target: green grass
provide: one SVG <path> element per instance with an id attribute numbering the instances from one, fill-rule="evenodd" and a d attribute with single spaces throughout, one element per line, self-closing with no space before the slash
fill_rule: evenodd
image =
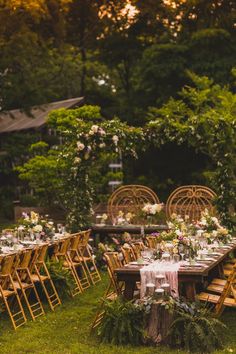
<path id="1" fill-rule="evenodd" d="M 106 278 L 103 276 L 103 282 L 87 290 L 84 294 L 80 295 L 73 299 L 64 300 L 62 306 L 56 308 L 55 313 L 46 308 L 46 316 L 38 318 L 35 322 L 30 321 L 16 331 L 13 330 L 9 318 L 3 314 L 0 323 L 0 354 L 20 354 L 31 353 L 70 354 L 74 353 L 89 354 L 137 354 L 172 353 L 185 353 L 182 351 L 172 351 L 168 348 L 164 347 L 117 347 L 109 345 L 99 344 L 95 336 L 89 336 L 89 326 L 95 314 L 99 298 L 103 293 L 106 286 Z M 228 327 L 225 334 L 225 349 L 215 353 L 236 353 L 236 311 L 225 311 L 222 319 Z"/>

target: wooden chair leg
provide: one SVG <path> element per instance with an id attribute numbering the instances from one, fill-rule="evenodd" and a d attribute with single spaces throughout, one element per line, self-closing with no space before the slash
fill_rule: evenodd
<path id="1" fill-rule="evenodd" d="M 11 320 L 13 326 L 15 330 L 19 327 L 26 323 L 27 320 L 25 314 L 23 307 L 16 289 L 14 286 L 13 280 L 9 274 L 11 288 L 13 293 L 9 297 L 5 296 L 4 295 L 4 291 L 0 287 L 0 292 L 2 300 L 5 306 Z M 16 304 L 17 306 L 17 310 L 15 313 L 14 308 Z M 11 301 L 14 297 L 15 298 L 15 302 Z"/>
<path id="2" fill-rule="evenodd" d="M 65 258 L 68 265 L 68 269 L 70 269 L 71 274 L 73 278 L 75 286 L 74 289 L 71 289 L 71 293 L 72 297 L 76 296 L 78 294 L 82 293 L 83 290 L 77 272 L 69 255 L 67 254 Z"/>
<path id="3" fill-rule="evenodd" d="M 28 283 L 22 282 L 22 274 L 19 275 L 19 270 L 16 270 L 16 275 L 18 284 L 21 291 L 23 295 L 28 308 L 31 316 L 34 321 L 38 317 L 45 314 L 42 304 L 37 291 L 33 282 L 30 276 L 30 273 L 28 269 L 21 269 L 20 272 L 21 273 L 25 274 L 28 279 Z M 30 303 L 30 294 L 32 291 L 33 293 L 36 298 L 36 302 L 32 303 Z"/>
<path id="4" fill-rule="evenodd" d="M 48 302 L 52 311 L 54 311 L 55 307 L 61 304 L 61 301 L 58 294 L 50 275 L 46 266 L 45 263 L 42 263 L 38 266 L 39 265 L 35 264 L 35 270 L 40 282 L 46 296 Z M 40 268 L 43 267 L 43 269 L 46 275 L 46 279 L 42 278 L 41 274 L 40 273 Z M 46 283 L 47 282 L 50 288 L 50 289 L 47 288 Z"/>

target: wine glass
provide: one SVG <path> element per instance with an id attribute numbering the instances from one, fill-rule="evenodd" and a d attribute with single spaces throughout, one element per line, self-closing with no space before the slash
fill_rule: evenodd
<path id="1" fill-rule="evenodd" d="M 185 252 L 185 248 L 183 244 L 179 244 L 179 251 L 181 258 L 182 262 L 184 260 Z"/>
<path id="2" fill-rule="evenodd" d="M 59 234 L 63 233 L 62 232 L 62 224 L 57 224 L 57 229 Z"/>

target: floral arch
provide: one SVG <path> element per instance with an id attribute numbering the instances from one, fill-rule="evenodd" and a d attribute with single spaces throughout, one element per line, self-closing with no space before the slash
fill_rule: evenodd
<path id="1" fill-rule="evenodd" d="M 137 158 L 137 150 L 145 150 L 150 144 L 154 144 L 157 148 L 168 142 L 173 142 L 180 144 L 185 142 L 196 150 L 202 152 L 210 157 L 215 167 L 215 171 L 209 176 L 210 184 L 216 192 L 218 197 L 217 202 L 218 209 L 225 223 L 233 225 L 235 216 L 234 212 L 236 196 L 235 168 L 236 124 L 235 112 L 236 104 L 236 95 L 222 89 L 218 85 L 214 85 L 206 78 L 201 78 L 200 88 L 185 88 L 182 92 L 182 100 L 171 100 L 160 109 L 150 109 L 148 114 L 149 122 L 143 127 L 132 127 L 116 118 L 111 120 L 106 120 L 102 118 L 99 107 L 95 106 L 86 106 L 73 110 L 59 110 L 51 113 L 48 122 L 49 126 L 60 134 L 62 140 L 62 144 L 48 148 L 42 141 L 31 148 L 35 155 L 23 166 L 19 167 L 20 177 L 27 180 L 35 187 L 32 181 L 34 174 L 34 167 L 39 161 L 47 166 L 46 174 L 50 172 L 59 178 L 53 186 L 57 193 L 56 197 L 61 200 L 68 214 L 68 221 L 72 228 L 85 225 L 93 202 L 93 193 L 90 182 L 94 167 L 99 160 L 101 153 L 116 153 L 120 150 L 123 155 L 128 155 Z M 214 88 L 214 97 L 209 96 Z M 212 109 L 212 100 L 217 108 Z"/>

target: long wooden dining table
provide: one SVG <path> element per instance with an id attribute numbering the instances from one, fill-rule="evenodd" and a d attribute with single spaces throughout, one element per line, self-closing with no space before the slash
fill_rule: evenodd
<path id="1" fill-rule="evenodd" d="M 118 237 L 122 236 L 126 231 L 134 237 L 138 237 L 157 232 L 160 232 L 168 230 L 169 228 L 168 226 L 164 224 L 156 225 L 134 225 L 130 224 L 122 225 L 116 225 L 108 224 L 104 225 L 100 224 L 93 224 L 91 227 L 93 238 L 95 242 L 95 246 L 96 245 L 100 242 L 104 242 L 105 241 L 111 237 Z"/>
<path id="2" fill-rule="evenodd" d="M 196 289 L 197 285 L 203 284 L 206 280 L 210 281 L 214 277 L 218 275 L 222 275 L 222 269 L 223 261 L 228 257 L 230 253 L 236 251 L 236 243 L 235 243 L 227 247 L 217 249 L 218 256 L 214 256 L 214 260 L 210 261 L 203 260 L 199 261 L 203 266 L 195 266 L 191 265 L 182 267 L 180 266 L 178 273 L 178 279 L 179 283 L 180 295 L 184 295 L 188 301 L 196 301 Z M 139 264 L 135 265 L 129 265 L 129 264 L 115 270 L 116 275 L 119 282 L 121 281 L 125 283 L 124 295 L 125 299 L 129 300 L 133 299 L 136 283 L 141 281 L 140 271 L 144 266 Z M 209 257 L 213 257 L 210 254 Z"/>

